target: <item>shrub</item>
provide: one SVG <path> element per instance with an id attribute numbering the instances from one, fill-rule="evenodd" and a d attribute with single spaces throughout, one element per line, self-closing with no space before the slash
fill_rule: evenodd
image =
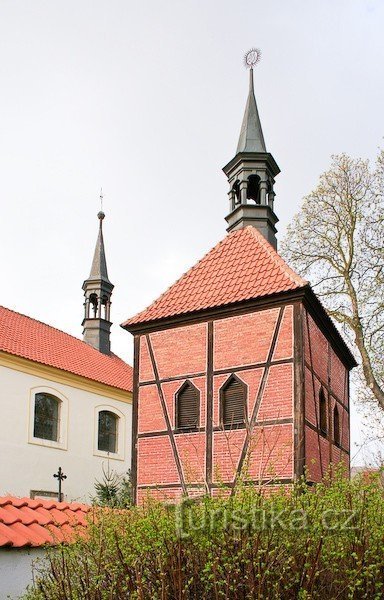
<path id="1" fill-rule="evenodd" d="M 384 595 L 384 504 L 382 488 L 376 481 L 349 480 L 341 476 L 309 488 L 302 482 L 292 490 L 280 489 L 271 495 L 244 484 L 232 498 L 203 498 L 197 501 L 188 500 L 175 507 L 148 500 L 145 506 L 117 512 L 105 511 L 98 514 L 97 525 L 90 524 L 89 537 L 50 553 L 48 565 L 38 576 L 34 589 L 25 597 L 29 600 L 76 600 L 139 599 L 143 600 L 264 599 L 382 599 Z"/>

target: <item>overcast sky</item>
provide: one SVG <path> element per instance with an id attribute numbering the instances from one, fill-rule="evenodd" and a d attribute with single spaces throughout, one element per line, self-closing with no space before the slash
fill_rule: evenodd
<path id="1" fill-rule="evenodd" d="M 305 194 L 314 187 L 321 172 L 329 166 L 331 154 L 343 152 L 373 159 L 383 139 L 384 2 L 380 0 L 84 0 L 0 0 L 0 163 L 2 287 L 0 303 L 80 337 L 83 306 L 81 283 L 88 276 L 97 234 L 100 186 L 104 191 L 104 231 L 110 279 L 114 284 L 112 349 L 128 361 L 132 358 L 132 339 L 118 324 L 143 308 L 224 236 L 228 206 L 226 178 L 220 169 L 234 156 L 247 95 L 248 77 L 241 60 L 251 46 L 262 48 L 262 59 L 255 71 L 256 95 L 267 146 L 281 168 L 275 189 L 280 239 Z"/>

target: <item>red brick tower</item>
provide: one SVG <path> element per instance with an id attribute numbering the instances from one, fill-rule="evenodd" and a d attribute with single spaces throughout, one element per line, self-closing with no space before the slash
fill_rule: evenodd
<path id="1" fill-rule="evenodd" d="M 138 502 L 149 493 L 163 499 L 176 500 L 183 495 L 230 493 L 239 477 L 264 485 L 289 484 L 306 472 L 309 483 L 319 481 L 330 463 L 342 461 L 349 467 L 349 370 L 356 364 L 353 357 L 309 285 L 289 268 L 276 251 L 273 178 L 280 172 L 276 162 L 266 150 L 253 89 L 253 72 L 251 67 L 249 93 L 236 156 L 224 169 L 230 184 L 230 213 L 226 219 L 229 225 L 227 236 L 148 308 L 122 325 L 134 335 L 133 475 L 135 497 Z"/>

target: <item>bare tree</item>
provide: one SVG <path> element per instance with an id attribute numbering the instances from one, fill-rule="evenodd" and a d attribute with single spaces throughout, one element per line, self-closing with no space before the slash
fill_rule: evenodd
<path id="1" fill-rule="evenodd" d="M 362 380 L 365 385 L 366 396 L 376 400 L 380 408 L 384 411 L 384 370 L 383 365 L 384 341 L 384 151 L 380 151 L 375 166 L 371 167 L 368 161 L 352 158 L 344 154 L 332 157 L 331 168 L 322 175 L 316 188 L 305 198 L 300 212 L 294 217 L 282 246 L 282 253 L 291 266 L 311 282 L 313 288 L 322 301 L 329 314 L 342 326 L 342 330 L 353 344 L 360 359 Z"/>

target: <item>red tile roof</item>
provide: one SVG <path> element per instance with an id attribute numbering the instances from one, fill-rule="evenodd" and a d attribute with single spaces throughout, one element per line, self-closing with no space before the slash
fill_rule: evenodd
<path id="1" fill-rule="evenodd" d="M 126 391 L 132 391 L 132 367 L 114 354 L 104 355 L 86 343 L 53 327 L 21 314 L 0 306 L 0 351 L 59 369 L 98 382 Z"/>
<path id="2" fill-rule="evenodd" d="M 271 295 L 304 287 L 308 282 L 299 277 L 285 262 L 260 233 L 251 225 L 229 234 L 153 303 L 146 309 L 124 323 L 123 327 L 221 306 Z"/>
<path id="3" fill-rule="evenodd" d="M 78 503 L 70 503 L 45 500 L 33 500 L 29 498 L 0 497 L 0 547 L 13 547 L 17 548 L 30 547 L 39 547 L 45 545 L 55 545 L 65 542 L 71 542 L 79 535 L 84 535 L 88 522 L 86 516 L 92 507 Z"/>

